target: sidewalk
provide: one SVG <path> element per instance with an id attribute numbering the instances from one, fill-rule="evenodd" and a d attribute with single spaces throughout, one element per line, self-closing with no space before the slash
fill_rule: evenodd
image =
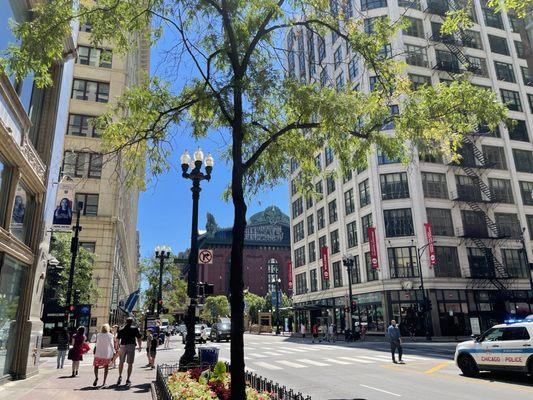
<path id="1" fill-rule="evenodd" d="M 105 388 L 100 388 L 103 378 L 103 370 L 99 370 L 99 386 L 93 387 L 94 376 L 92 364 L 93 356 L 89 354 L 85 355 L 80 367 L 78 376 L 71 379 L 71 361 L 65 360 L 64 369 L 56 369 L 56 357 L 42 358 L 38 374 L 27 379 L 9 382 L 0 386 L 0 399 L 19 400 L 42 400 L 46 399 L 63 400 L 83 400 L 87 399 L 114 400 L 130 399 L 135 400 L 152 400 L 150 385 L 155 378 L 155 371 L 144 367 L 146 360 L 145 353 L 137 353 L 131 379 L 133 384 L 129 387 L 122 385 L 117 388 L 118 369 L 110 369 Z M 125 382 L 127 369 L 127 365 L 125 363 L 122 382 Z"/>

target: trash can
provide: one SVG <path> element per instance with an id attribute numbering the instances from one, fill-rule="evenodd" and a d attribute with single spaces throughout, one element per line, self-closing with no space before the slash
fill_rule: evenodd
<path id="1" fill-rule="evenodd" d="M 212 366 L 216 364 L 218 362 L 219 348 L 215 347 L 199 347 L 198 352 L 199 350 L 199 355 L 200 365 L 202 366 L 207 365 Z"/>

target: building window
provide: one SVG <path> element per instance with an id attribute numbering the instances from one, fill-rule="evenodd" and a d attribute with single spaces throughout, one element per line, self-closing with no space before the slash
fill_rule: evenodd
<path id="1" fill-rule="evenodd" d="M 324 268 L 320 266 L 321 287 L 321 290 L 325 290 L 329 289 L 330 285 L 330 283 L 329 279 L 325 279 L 324 276 Z"/>
<path id="2" fill-rule="evenodd" d="M 349 215 L 355 211 L 355 204 L 353 192 L 353 189 L 350 189 L 344 193 L 344 195 L 345 215 Z"/>
<path id="3" fill-rule="evenodd" d="M 102 167 L 102 154 L 96 153 L 77 152 L 71 151 L 66 151 L 64 155 L 62 173 L 65 175 L 72 177 L 89 178 L 100 179 Z"/>
<path id="4" fill-rule="evenodd" d="M 306 209 L 310 209 L 313 205 L 313 198 L 311 197 L 307 197 L 306 200 Z"/>
<path id="5" fill-rule="evenodd" d="M 526 218 L 529 232 L 530 240 L 533 240 L 533 215 L 526 215 Z"/>
<path id="6" fill-rule="evenodd" d="M 318 48 L 319 62 L 321 62 L 325 59 L 326 55 L 326 49 L 325 40 L 320 36 L 318 36 Z"/>
<path id="7" fill-rule="evenodd" d="M 386 237 L 392 237 L 411 236 L 414 234 L 411 210 L 409 207 L 404 209 L 384 210 L 383 212 L 384 214 Z"/>
<path id="8" fill-rule="evenodd" d="M 388 247 L 388 255 L 389 267 L 391 278 L 402 278 L 419 277 L 419 272 L 417 262 L 416 248 L 412 247 Z"/>
<path id="9" fill-rule="evenodd" d="M 448 51 L 436 50 L 436 63 L 437 68 L 444 71 L 453 72 L 460 72 L 459 62 L 456 55 Z"/>
<path id="10" fill-rule="evenodd" d="M 337 77 L 335 81 L 335 87 L 338 92 L 342 91 L 344 88 L 345 84 L 344 79 L 344 74 L 342 70 Z"/>
<path id="11" fill-rule="evenodd" d="M 335 230 L 330 233 L 331 253 L 331 254 L 335 254 L 339 252 L 340 251 L 339 234 L 338 230 Z"/>
<path id="12" fill-rule="evenodd" d="M 77 50 L 78 56 L 76 62 L 80 64 L 87 65 L 95 67 L 110 68 L 112 67 L 112 51 L 98 48 L 93 48 L 79 45 Z"/>
<path id="13" fill-rule="evenodd" d="M 356 221 L 352 221 L 354 222 L 351 222 L 346 225 L 347 235 L 347 247 L 350 248 L 355 247 L 358 243 L 357 230 Z"/>
<path id="14" fill-rule="evenodd" d="M 399 163 L 402 161 L 398 158 L 390 158 L 380 149 L 377 150 L 377 155 L 378 165 L 385 165 L 395 163 Z"/>
<path id="15" fill-rule="evenodd" d="M 314 233 L 314 217 L 312 214 L 307 217 L 307 229 L 308 235 L 310 235 Z"/>
<path id="16" fill-rule="evenodd" d="M 302 266 L 305 265 L 306 261 L 305 260 L 305 247 L 303 246 L 294 250 L 295 267 L 297 268 Z"/>
<path id="17" fill-rule="evenodd" d="M 343 58 L 342 47 L 343 46 L 340 46 L 335 50 L 334 55 L 334 68 L 336 69 L 340 66 L 341 66 Z"/>
<path id="18" fill-rule="evenodd" d="M 278 288 L 278 284 L 277 282 L 279 275 L 279 265 L 277 260 L 273 258 L 272 258 L 267 261 L 267 278 L 268 292 L 270 293 L 277 292 Z"/>
<path id="19" fill-rule="evenodd" d="M 33 218 L 36 206 L 35 197 L 25 186 L 20 180 L 16 187 L 10 225 L 10 232 L 18 239 L 29 246 L 32 236 L 33 222 Z"/>
<path id="20" fill-rule="evenodd" d="M 385 0 L 361 0 L 361 11 L 364 11 L 378 8 L 387 7 L 387 1 Z"/>
<path id="21" fill-rule="evenodd" d="M 342 262 L 338 261 L 333 263 L 332 267 L 333 271 L 333 279 L 334 287 L 341 287 L 343 286 L 342 273 L 341 263 Z"/>
<path id="22" fill-rule="evenodd" d="M 316 261 L 316 249 L 315 242 L 314 240 L 308 243 L 309 263 Z"/>
<path id="23" fill-rule="evenodd" d="M 372 214 L 364 215 L 361 219 L 363 242 L 364 243 L 368 242 L 369 238 L 368 237 L 368 228 L 373 226 L 373 221 Z"/>
<path id="24" fill-rule="evenodd" d="M 354 264 L 351 268 L 351 282 L 352 284 L 356 284 L 361 282 L 361 278 L 359 262 L 359 256 L 355 255 L 353 259 L 354 259 Z"/>
<path id="25" fill-rule="evenodd" d="M 93 116 L 74 114 L 69 114 L 69 122 L 67 132 L 68 136 L 69 135 L 100 138 L 100 133 L 97 129 L 93 121 L 95 117 Z"/>
<path id="26" fill-rule="evenodd" d="M 387 200 L 405 198 L 409 198 L 409 191 L 406 173 L 380 174 L 381 191 L 383 200 Z"/>
<path id="27" fill-rule="evenodd" d="M 522 172 L 533 173 L 533 153 L 527 150 L 513 149 L 513 156 L 515 164 L 516 169 L 518 172 Z"/>
<path id="28" fill-rule="evenodd" d="M 483 1 L 482 4 L 482 12 L 484 17 L 485 23 L 487 26 L 504 30 L 501 14 L 493 9 L 483 5 Z"/>
<path id="29" fill-rule="evenodd" d="M 469 201 L 475 201 L 477 202 L 482 200 L 481 190 L 479 185 L 470 177 L 461 175 L 456 175 L 456 179 L 457 195 L 459 199 Z"/>
<path id="30" fill-rule="evenodd" d="M 343 174 L 343 184 L 345 184 L 351 180 L 353 176 L 353 174 L 351 170 L 347 171 Z"/>
<path id="31" fill-rule="evenodd" d="M 501 251 L 503 263 L 509 276 L 513 278 L 528 278 L 529 276 L 528 266 L 525 259 L 524 254 L 522 249 L 502 249 Z"/>
<path id="32" fill-rule="evenodd" d="M 405 46 L 406 54 L 406 63 L 411 65 L 423 67 L 428 67 L 428 61 L 427 52 L 425 47 L 406 44 Z"/>
<path id="33" fill-rule="evenodd" d="M 320 195 L 323 194 L 323 187 L 322 180 L 319 180 L 315 185 L 315 192 Z"/>
<path id="34" fill-rule="evenodd" d="M 438 277 L 461 277 L 461 273 L 458 256 L 457 249 L 456 247 L 435 246 L 434 249 L 435 249 L 436 265 L 434 266 L 435 276 Z"/>
<path id="35" fill-rule="evenodd" d="M 423 21 L 420 19 L 411 17 L 407 17 L 407 21 L 408 20 L 410 24 L 407 28 L 403 30 L 403 34 L 410 36 L 418 37 L 420 38 L 424 38 L 424 36 Z"/>
<path id="36" fill-rule="evenodd" d="M 507 107 L 510 110 L 522 112 L 523 111 L 520 98 L 518 92 L 509 90 L 501 89 L 500 88 L 501 98 L 502 96 L 502 101 Z"/>
<path id="37" fill-rule="evenodd" d="M 522 59 L 526 59 L 526 54 L 524 46 L 522 42 L 521 41 L 517 41 L 515 40 L 514 42 L 515 48 L 517 55 L 517 57 Z"/>
<path id="38" fill-rule="evenodd" d="M 107 103 L 109 99 L 109 83 L 100 82 L 78 79 L 74 79 L 73 81 L 72 98 L 74 99 L 90 101 L 98 102 Z"/>
<path id="39" fill-rule="evenodd" d="M 311 270 L 310 271 L 310 290 L 311 292 L 315 292 L 318 291 L 318 285 L 317 274 L 317 270 L 315 269 Z"/>
<path id="40" fill-rule="evenodd" d="M 304 239 L 305 235 L 304 228 L 304 222 L 302 221 L 294 225 L 293 232 L 293 239 L 294 243 L 296 243 Z"/>
<path id="41" fill-rule="evenodd" d="M 358 59 L 354 57 L 350 61 L 348 67 L 349 77 L 351 81 L 355 80 L 358 75 L 359 72 Z"/>
<path id="42" fill-rule="evenodd" d="M 420 10 L 421 8 L 420 4 L 420 0 L 398 0 L 398 5 L 401 7 Z"/>
<path id="43" fill-rule="evenodd" d="M 533 115 L 533 94 L 527 94 L 528 100 L 530 111 Z"/>
<path id="44" fill-rule="evenodd" d="M 80 24 L 79 31 L 85 32 L 89 32 L 89 34 L 92 30 L 92 24 L 87 22 Z"/>
<path id="45" fill-rule="evenodd" d="M 374 281 L 379 279 L 378 274 L 378 270 L 372 267 L 370 252 L 366 252 L 365 255 L 365 262 L 367 277 L 367 281 Z"/>
<path id="46" fill-rule="evenodd" d="M 486 165 L 486 166 L 491 168 L 496 169 L 506 170 L 507 168 L 504 147 L 483 145 L 482 147 L 483 155 Z"/>
<path id="47" fill-rule="evenodd" d="M 77 205 L 79 202 L 83 202 L 83 210 L 82 215 L 87 216 L 98 216 L 98 210 L 99 196 L 98 194 L 76 193 L 75 198 L 75 207 L 77 210 Z"/>
<path id="48" fill-rule="evenodd" d="M 525 205 L 533 205 L 533 182 L 521 181 L 519 182 L 521 194 L 524 206 Z"/>
<path id="49" fill-rule="evenodd" d="M 518 239 L 521 237 L 522 231 L 520 222 L 519 222 L 517 214 L 507 213 L 494 213 L 495 221 L 498 227 L 498 231 L 501 237 L 502 236 Z"/>
<path id="50" fill-rule="evenodd" d="M 295 291 L 297 295 L 307 293 L 307 287 L 306 274 L 304 271 L 303 273 L 297 274 L 295 277 Z"/>
<path id="51" fill-rule="evenodd" d="M 528 67 L 520 66 L 521 70 L 523 79 L 525 85 L 529 86 L 533 86 L 533 74 Z"/>
<path id="52" fill-rule="evenodd" d="M 320 171 L 322 170 L 321 155 L 322 154 L 319 154 L 315 156 L 315 167 Z"/>
<path id="53" fill-rule="evenodd" d="M 335 180 L 334 176 L 331 175 L 326 178 L 326 183 L 327 193 L 328 195 L 334 192 L 335 190 Z"/>
<path id="54" fill-rule="evenodd" d="M 299 165 L 296 159 L 292 158 L 290 163 L 290 167 L 291 173 L 295 172 L 299 167 Z"/>
<path id="55" fill-rule="evenodd" d="M 514 83 L 516 83 L 516 80 L 512 65 L 507 63 L 496 61 L 494 61 L 494 64 L 496 72 L 497 79 L 503 81 Z"/>
<path id="56" fill-rule="evenodd" d="M 448 199 L 448 194 L 446 176 L 445 174 L 438 173 L 422 172 L 422 177 L 423 189 L 425 197 L 432 198 L 437 198 Z"/>
<path id="57" fill-rule="evenodd" d="M 80 247 L 85 249 L 87 251 L 94 254 L 96 249 L 96 243 L 94 242 L 80 242 L 79 245 Z"/>
<path id="58" fill-rule="evenodd" d="M 292 203 L 292 215 L 294 219 L 303 213 L 303 202 L 301 197 L 297 199 Z"/>
<path id="59" fill-rule="evenodd" d="M 431 225 L 433 235 L 440 236 L 454 236 L 454 231 L 452 219 L 451 210 L 447 209 L 435 208 L 426 208 L 427 216 L 428 221 Z"/>
<path id="60" fill-rule="evenodd" d="M 500 54 L 509 55 L 509 50 L 506 38 L 504 38 L 497 36 L 492 35 L 488 35 L 489 42 L 490 46 L 492 52 Z"/>
<path id="61" fill-rule="evenodd" d="M 512 124 L 508 127 L 509 135 L 510 139 L 520 141 L 529 142 L 529 138 L 526 123 L 524 120 L 513 120 L 513 124 Z"/>
<path id="62" fill-rule="evenodd" d="M 480 33 L 476 31 L 470 30 L 466 29 L 468 30 L 465 30 L 465 35 L 462 39 L 464 47 L 465 46 L 471 48 L 483 50 L 483 46 Z"/>
<path id="63" fill-rule="evenodd" d="M 323 207 L 317 210 L 317 220 L 318 230 L 325 228 L 325 222 L 324 209 Z"/>
<path id="64" fill-rule="evenodd" d="M 326 147 L 325 150 L 325 165 L 327 166 L 331 164 L 333 162 L 334 158 L 333 150 L 329 147 Z"/>
<path id="65" fill-rule="evenodd" d="M 359 189 L 360 207 L 363 207 L 370 204 L 371 202 L 369 183 L 369 179 L 367 179 L 360 183 L 359 184 Z"/>
<path id="66" fill-rule="evenodd" d="M 331 224 L 337 221 L 338 219 L 337 209 L 336 200 L 332 200 L 332 201 L 328 203 L 328 214 L 329 224 Z"/>
<path id="67" fill-rule="evenodd" d="M 488 228 L 487 223 L 485 219 L 485 213 L 483 212 L 467 210 L 461 210 L 464 236 L 468 237 L 479 238 L 485 238 L 489 237 L 488 232 Z"/>
<path id="68" fill-rule="evenodd" d="M 510 204 L 514 204 L 514 199 L 510 180 L 504 179 L 493 178 L 489 178 L 488 180 L 491 196 L 491 200 L 496 202 Z"/>
<path id="69" fill-rule="evenodd" d="M 466 56 L 469 63 L 472 68 L 473 73 L 478 76 L 484 77 L 488 77 L 488 70 L 485 58 L 481 58 L 472 56 Z"/>
<path id="70" fill-rule="evenodd" d="M 423 86 L 426 85 L 431 86 L 431 78 L 427 76 L 423 75 L 409 74 L 409 78 L 414 89 L 418 89 Z"/>

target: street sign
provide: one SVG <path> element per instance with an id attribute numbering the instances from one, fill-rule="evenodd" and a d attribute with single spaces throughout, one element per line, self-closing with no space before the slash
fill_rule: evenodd
<path id="1" fill-rule="evenodd" d="M 208 249 L 202 249 L 200 250 L 199 251 L 198 260 L 200 264 L 213 264 L 213 251 Z"/>

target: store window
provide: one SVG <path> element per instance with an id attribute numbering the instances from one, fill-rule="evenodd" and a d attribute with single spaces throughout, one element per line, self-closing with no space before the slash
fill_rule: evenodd
<path id="1" fill-rule="evenodd" d="M 19 182 L 16 189 L 11 219 L 10 229 L 11 233 L 21 241 L 28 245 L 30 244 L 31 232 L 33 225 L 33 216 L 35 209 L 35 200 L 34 195 L 25 188 L 24 184 Z"/>
<path id="2" fill-rule="evenodd" d="M 19 318 L 22 289 L 24 287 L 26 272 L 29 267 L 22 264 L 5 254 L 0 254 L 0 327 L 1 331 L 0 350 L 0 367 L 1 375 L 6 375 L 10 373 L 14 355 L 18 350 L 20 334 L 19 333 L 19 325 L 17 322 Z"/>

